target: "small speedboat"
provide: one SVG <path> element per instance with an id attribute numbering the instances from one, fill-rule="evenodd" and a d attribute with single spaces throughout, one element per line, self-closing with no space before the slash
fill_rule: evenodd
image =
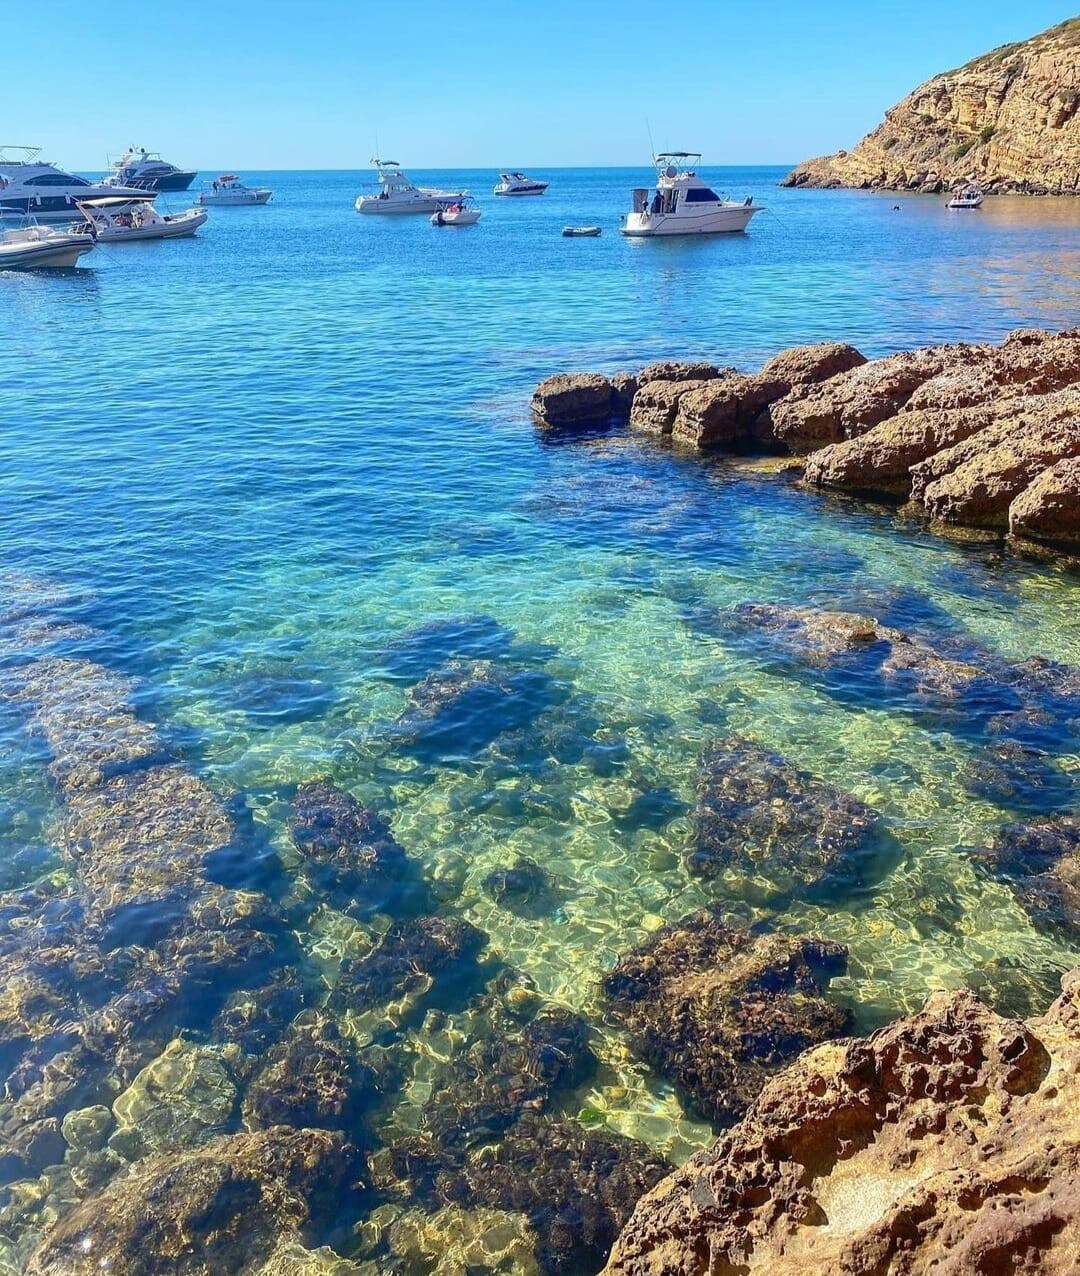
<path id="1" fill-rule="evenodd" d="M 547 190 L 549 183 L 533 179 L 522 173 L 517 171 L 500 173 L 500 182 L 494 186 L 493 193 L 497 196 L 524 196 L 541 195 Z"/>
<path id="2" fill-rule="evenodd" d="M 471 198 L 466 196 L 446 205 L 439 207 L 430 219 L 431 225 L 442 226 L 465 226 L 477 224 L 482 214 Z"/>
<path id="3" fill-rule="evenodd" d="M 265 205 L 272 198 L 272 190 L 268 188 L 247 186 L 234 174 L 220 176 L 211 182 L 204 182 L 202 191 L 198 198 L 198 204 L 205 206 Z"/>
<path id="4" fill-rule="evenodd" d="M 562 231 L 563 237 L 599 237 L 602 232 L 600 226 L 565 226 Z"/>
<path id="5" fill-rule="evenodd" d="M 80 257 L 96 247 L 93 235 L 72 233 L 37 225 L 30 225 L 0 232 L 0 270 L 14 268 L 70 268 L 76 265 Z"/>
<path id="6" fill-rule="evenodd" d="M 78 204 L 86 220 L 71 227 L 74 233 L 93 234 L 100 242 L 114 243 L 175 238 L 193 235 L 207 220 L 208 213 L 200 208 L 192 208 L 176 214 L 162 214 L 151 202 L 118 198 L 83 201 Z"/>
<path id="7" fill-rule="evenodd" d="M 956 191 L 945 207 L 951 209 L 978 209 L 983 204 L 984 194 L 978 186 L 971 185 Z"/>

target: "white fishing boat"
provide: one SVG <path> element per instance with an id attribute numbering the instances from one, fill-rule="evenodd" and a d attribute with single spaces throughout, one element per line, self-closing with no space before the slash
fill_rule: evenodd
<path id="1" fill-rule="evenodd" d="M 541 195 L 547 190 L 549 183 L 533 179 L 523 173 L 515 171 L 500 173 L 500 182 L 494 186 L 493 193 L 497 196 L 526 196 Z"/>
<path id="2" fill-rule="evenodd" d="M 111 174 L 103 180 L 106 185 L 141 189 L 150 192 L 177 192 L 187 190 L 197 175 L 197 170 L 184 170 L 162 159 L 160 153 L 148 151 L 144 148 L 132 146 L 119 158 L 110 162 Z"/>
<path id="3" fill-rule="evenodd" d="M 81 225 L 81 233 L 93 234 L 102 243 L 116 243 L 177 238 L 193 235 L 207 220 L 208 213 L 200 208 L 191 208 L 176 214 L 163 214 L 148 201 L 116 197 L 80 202 L 79 207 L 86 219 Z M 71 228 L 76 233 L 80 233 L 80 227 L 76 225 Z"/>
<path id="4" fill-rule="evenodd" d="M 482 215 L 480 210 L 471 198 L 463 197 L 462 199 L 439 208 L 430 218 L 431 224 L 438 226 L 467 226 L 476 224 Z"/>
<path id="5" fill-rule="evenodd" d="M 657 178 L 654 188 L 639 188 L 632 191 L 632 211 L 626 215 L 621 231 L 623 235 L 640 238 L 677 235 L 738 233 L 746 230 L 751 220 L 764 206 L 754 204 L 752 196 L 741 202 L 729 200 L 715 191 L 697 175 L 696 166 L 701 157 L 699 153 L 669 152 L 655 155 Z"/>
<path id="6" fill-rule="evenodd" d="M 77 234 L 33 224 L 0 232 L 0 270 L 36 268 L 69 268 L 77 265 L 79 258 L 96 247 L 94 236 L 86 234 Z"/>
<path id="7" fill-rule="evenodd" d="M 233 174 L 219 176 L 211 182 L 204 182 L 202 191 L 198 198 L 198 204 L 205 206 L 229 206 L 264 205 L 272 198 L 273 190 L 263 187 L 250 187 L 243 183 L 239 177 Z"/>
<path id="8" fill-rule="evenodd" d="M 40 158 L 40 148 L 14 146 L 0 146 L 0 215 L 12 214 L 32 218 L 38 222 L 70 222 L 77 214 L 78 200 L 120 195 L 153 199 L 154 195 L 134 187 L 118 187 L 102 182 L 95 183 L 67 172 Z"/>
<path id="9" fill-rule="evenodd" d="M 396 161 L 383 161 L 373 157 L 372 162 L 378 174 L 379 190 L 377 194 L 361 194 L 354 203 L 358 212 L 372 214 L 387 214 L 434 213 L 442 206 L 462 201 L 470 196 L 468 191 L 453 192 L 415 186 Z"/>
<path id="10" fill-rule="evenodd" d="M 946 206 L 950 209 L 979 209 L 984 201 L 984 194 L 979 186 L 972 185 L 956 190 Z"/>

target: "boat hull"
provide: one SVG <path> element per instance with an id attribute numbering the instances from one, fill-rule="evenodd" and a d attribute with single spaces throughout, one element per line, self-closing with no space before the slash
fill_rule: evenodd
<path id="1" fill-rule="evenodd" d="M 453 202 L 454 195 L 443 196 L 424 196 L 408 200 L 381 199 L 377 196 L 360 196 L 354 206 L 359 213 L 385 215 L 431 214 L 449 202 Z"/>
<path id="2" fill-rule="evenodd" d="M 668 236 L 709 235 L 745 232 L 755 214 L 763 210 L 762 206 L 752 205 L 734 205 L 734 206 L 694 213 L 661 214 L 629 213 L 621 229 L 622 235 L 633 238 L 644 238 Z"/>
<path id="3" fill-rule="evenodd" d="M 439 212 L 434 213 L 430 220 L 433 225 L 444 226 L 467 226 L 474 225 L 479 221 L 482 214 L 480 210 L 468 210 L 458 213 L 452 213 L 442 212 L 441 217 Z"/>
<path id="4" fill-rule="evenodd" d="M 269 202 L 272 196 L 272 191 L 265 189 L 256 189 L 245 193 L 241 196 L 233 196 L 229 197 L 212 193 L 200 195 L 199 201 L 200 205 L 218 207 L 264 205 Z"/>
<path id="5" fill-rule="evenodd" d="M 494 195 L 502 197 L 519 197 L 538 196 L 544 194 L 547 189 L 547 184 L 537 185 L 537 186 L 524 189 L 502 189 L 495 187 L 493 191 Z"/>
<path id="6" fill-rule="evenodd" d="M 207 221 L 208 216 L 206 212 L 199 210 L 193 214 L 181 214 L 166 219 L 162 222 L 140 227 L 126 227 L 112 226 L 98 231 L 98 238 L 100 242 L 108 244 L 152 240 L 170 239 L 191 236 Z"/>
<path id="7" fill-rule="evenodd" d="M 79 258 L 95 246 L 92 240 L 73 239 L 64 244 L 50 244 L 46 242 L 30 243 L 11 246 L 0 245 L 0 271 L 11 269 L 53 269 L 70 268 L 77 265 Z"/>
<path id="8" fill-rule="evenodd" d="M 85 187 L 71 188 L 67 191 L 43 196 L 13 195 L 10 188 L 0 200 L 0 213 L 22 217 L 29 216 L 41 224 L 69 223 L 79 215 L 78 202 L 96 199 L 130 197 L 135 200 L 153 200 L 157 195 L 130 187 L 99 184 Z"/>

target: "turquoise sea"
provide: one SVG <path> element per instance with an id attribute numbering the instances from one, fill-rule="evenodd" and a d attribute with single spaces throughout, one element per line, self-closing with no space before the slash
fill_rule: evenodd
<path id="1" fill-rule="evenodd" d="M 527 406 L 535 381 L 557 370 L 635 368 L 660 357 L 705 358 L 750 369 L 789 344 L 842 338 L 874 356 L 918 343 L 999 339 L 1015 326 L 1072 327 L 1080 313 L 1080 202 L 992 198 L 978 214 L 947 213 L 943 198 L 778 190 L 780 168 L 708 170 L 717 187 L 768 205 L 747 235 L 703 241 L 628 242 L 616 230 L 643 170 L 551 170 L 545 198 L 494 200 L 495 172 L 412 172 L 420 184 L 468 185 L 485 211 L 477 228 L 434 229 L 425 218 L 361 218 L 352 209 L 367 172 L 244 173 L 276 190 L 269 207 L 215 211 L 196 240 L 97 248 L 78 271 L 0 275 L 0 611 L 37 607 L 65 629 L 55 650 L 131 678 L 136 709 L 236 815 L 248 840 L 227 884 L 261 891 L 297 868 L 289 808 L 298 784 L 325 779 L 382 814 L 437 896 L 439 914 L 469 920 L 543 1001 L 578 1011 L 592 1028 L 602 1069 L 562 1100 L 570 1117 L 640 1139 L 677 1161 L 711 1136 L 632 1052 L 599 1001 L 598 978 L 652 931 L 713 900 L 743 919 L 846 943 L 849 973 L 833 983 L 863 1029 L 915 1007 L 935 988 L 975 987 L 1009 1011 L 1043 1007 L 1080 950 L 1033 923 L 1010 889 L 968 855 L 1005 822 L 1076 802 L 1077 738 L 1057 739 L 1046 761 L 1057 780 L 1047 798 L 973 794 L 964 777 L 984 743 L 947 723 L 837 689 L 773 660 L 710 620 L 750 600 L 871 610 L 932 641 L 957 634 L 1007 662 L 1039 655 L 1080 667 L 1080 577 L 1008 556 L 996 542 L 940 539 L 886 507 L 817 495 L 733 461 L 684 455 L 621 433 L 552 441 L 535 430 Z M 775 899 L 762 881 L 701 882 L 685 870 L 701 753 L 728 732 L 749 736 L 881 811 L 898 848 L 884 874 L 837 895 Z M 22 703 L 8 699 L 0 716 L 0 891 L 71 881 L 48 746 Z M 379 1040 L 405 1070 L 380 1119 L 384 1129 L 422 1129 L 424 1101 L 464 1029 L 460 1008 L 382 1025 Z M 494 706 L 474 703 L 418 741 L 401 730 L 412 686 L 444 662 L 480 657 L 513 674 Z M 368 951 L 388 922 L 317 902 L 294 931 L 310 1001 L 324 997 L 345 958 Z M 499 904 L 486 882 L 524 856 L 559 880 L 558 905 L 530 916 Z M 42 1194 L 44 1213 L 0 1214 L 0 1272 L 19 1270 L 41 1220 L 79 1197 Z M 211 1022 L 191 1015 L 179 1035 L 208 1053 L 225 1050 Z M 4 630 L 4 666 L 19 670 L 42 650 Z M 600 240 L 562 240 L 563 224 L 602 223 Z M 207 1131 L 239 1127 L 228 1109 Z"/>

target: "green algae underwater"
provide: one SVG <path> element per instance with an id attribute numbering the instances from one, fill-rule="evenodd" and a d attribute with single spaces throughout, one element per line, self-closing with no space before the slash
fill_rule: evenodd
<path id="1" fill-rule="evenodd" d="M 534 380 L 561 365 L 625 366 L 668 355 L 728 357 L 745 365 L 807 336 L 855 339 L 869 355 L 932 336 L 967 337 L 976 292 L 981 338 L 1031 320 L 1063 327 L 1078 300 L 1074 216 L 1058 209 L 994 211 L 964 242 L 929 204 L 905 218 L 843 191 L 809 204 L 749 170 L 738 180 L 824 228 L 809 262 L 780 237 L 643 255 L 611 238 L 571 268 L 550 230 L 568 219 L 559 197 L 457 253 L 403 226 L 364 240 L 368 271 L 352 269 L 359 227 L 348 221 L 329 265 L 322 236 L 338 225 L 334 199 L 310 205 L 298 180 L 278 226 L 252 249 L 238 220 L 198 244 L 242 298 L 232 310 L 192 291 L 196 258 L 177 245 L 51 284 L 97 322 L 65 329 L 54 293 L 30 280 L 13 297 L 23 330 L 0 343 L 0 379 L 37 386 L 12 437 L 0 619 L 0 1272 L 56 1276 L 89 1270 L 309 1274 L 594 1273 L 640 1193 L 734 1118 L 768 1071 L 820 1036 L 875 1028 L 942 988 L 970 988 L 1008 1013 L 1037 1013 L 1080 954 L 1075 918 L 1051 833 L 1076 812 L 1080 709 L 1080 579 L 1012 556 L 994 538 L 943 540 L 885 507 L 815 493 L 741 463 L 684 456 L 617 432 L 561 444 L 538 439 L 523 412 Z M 870 616 L 908 637 L 915 664 L 902 665 L 886 641 L 849 653 L 826 614 Z M 268 256 L 302 217 L 297 290 Z M 73 359 L 16 366 L 28 342 L 62 333 Z M 633 180 L 566 176 L 583 208 Z M 734 279 L 759 295 L 767 323 L 748 339 Z M 404 254 L 414 269 L 409 297 L 384 307 Z M 676 329 L 640 319 L 669 313 L 679 295 Z M 442 307 L 477 324 L 440 325 Z"/>

